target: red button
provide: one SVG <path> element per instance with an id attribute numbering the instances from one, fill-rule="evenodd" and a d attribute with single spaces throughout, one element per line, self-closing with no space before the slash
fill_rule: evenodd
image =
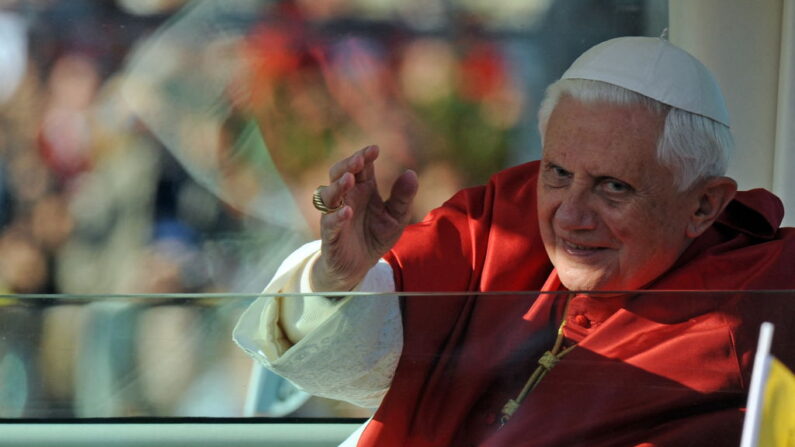
<path id="1" fill-rule="evenodd" d="M 581 327 L 588 328 L 591 326 L 590 321 L 586 316 L 582 314 L 579 314 L 574 317 L 574 323 Z"/>

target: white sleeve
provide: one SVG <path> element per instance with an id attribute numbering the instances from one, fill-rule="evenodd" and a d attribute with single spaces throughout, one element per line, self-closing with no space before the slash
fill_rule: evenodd
<path id="1" fill-rule="evenodd" d="M 365 407 L 376 407 L 388 389 L 402 349 L 403 340 L 401 316 L 390 265 L 381 259 L 368 273 L 360 285 L 354 291 L 385 293 L 378 296 L 349 296 L 335 303 L 323 297 L 281 296 L 264 296 L 259 298 L 243 313 L 234 331 L 234 339 L 241 348 L 272 371 L 288 379 L 299 388 L 312 394 L 346 401 Z M 263 294 L 311 293 L 308 276 L 311 265 L 320 247 L 319 240 L 300 247 L 282 263 L 274 278 L 266 288 Z M 284 300 L 302 300 L 300 305 L 291 307 L 302 309 L 304 313 L 297 318 L 288 338 L 280 326 Z M 289 338 L 300 338 L 294 345 Z"/>

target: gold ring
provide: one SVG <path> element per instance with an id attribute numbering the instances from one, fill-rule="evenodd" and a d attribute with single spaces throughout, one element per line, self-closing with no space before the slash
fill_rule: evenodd
<path id="1" fill-rule="evenodd" d="M 312 202 L 315 208 L 323 214 L 327 214 L 335 212 L 342 208 L 345 205 L 343 200 L 340 205 L 335 208 L 331 208 L 326 205 L 321 196 L 321 192 L 326 186 L 321 185 L 316 188 L 313 194 Z"/>

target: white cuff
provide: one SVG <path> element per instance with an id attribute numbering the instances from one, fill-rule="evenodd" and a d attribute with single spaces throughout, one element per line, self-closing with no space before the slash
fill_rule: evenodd
<path id="1" fill-rule="evenodd" d="M 344 400 L 366 407 L 377 406 L 389 386 L 402 349 L 402 326 L 398 297 L 391 293 L 395 291 L 392 268 L 382 259 L 368 273 L 355 291 L 389 294 L 381 296 L 351 296 L 335 303 L 323 297 L 279 297 L 265 296 L 258 299 L 243 313 L 234 331 L 235 342 L 244 350 L 271 370 L 291 381 L 302 390 L 321 396 Z M 319 247 L 317 240 L 300 248 L 286 259 L 264 293 L 289 293 L 309 286 L 307 271 Z M 284 300 L 302 298 L 309 304 L 303 307 L 317 317 L 320 321 L 301 321 L 301 315 L 295 330 L 307 332 L 295 345 L 291 345 L 279 326 Z"/>

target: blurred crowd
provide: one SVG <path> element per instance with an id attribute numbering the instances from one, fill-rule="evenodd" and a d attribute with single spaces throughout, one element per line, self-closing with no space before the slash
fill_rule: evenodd
<path id="1" fill-rule="evenodd" d="M 230 345 L 231 327 L 247 300 L 132 299 L 19 299 L 12 294 L 142 294 L 259 292 L 284 255 L 316 233 L 318 218 L 309 201 L 314 188 L 325 181 L 328 164 L 370 143 L 382 146 L 379 180 L 386 186 L 407 167 L 417 171 L 422 182 L 413 215 L 418 219 L 462 187 L 483 182 L 501 167 L 536 158 L 541 151 L 534 116 L 543 90 L 578 53 L 598 41 L 623 34 L 659 34 L 667 19 L 664 0 L 492 2 L 488 1 L 246 0 L 191 2 L 181 0 L 0 0 L 0 294 L 0 402 L 0 417 L 20 417 L 168 415 L 240 415 L 249 383 L 250 363 Z M 313 401 L 304 414 L 360 414 L 338 405 Z"/>

